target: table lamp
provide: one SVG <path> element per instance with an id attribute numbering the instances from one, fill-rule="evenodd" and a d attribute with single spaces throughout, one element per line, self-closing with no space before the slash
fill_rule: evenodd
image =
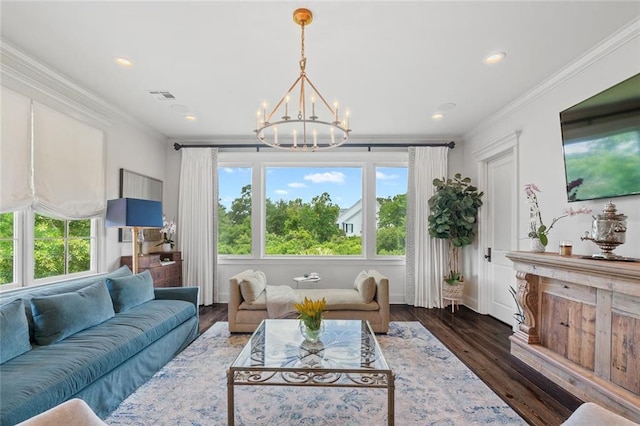
<path id="1" fill-rule="evenodd" d="M 162 203 L 158 201 L 130 198 L 121 198 L 107 201 L 106 222 L 106 227 L 123 227 L 132 228 L 132 273 L 138 274 L 138 247 L 136 239 L 140 228 L 162 228 L 163 222 Z"/>

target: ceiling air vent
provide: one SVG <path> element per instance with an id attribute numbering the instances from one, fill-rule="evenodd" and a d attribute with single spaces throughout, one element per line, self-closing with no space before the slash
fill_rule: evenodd
<path id="1" fill-rule="evenodd" d="M 157 100 L 163 101 L 168 100 L 174 100 L 176 99 L 174 95 L 168 91 L 149 91 L 147 92 Z"/>

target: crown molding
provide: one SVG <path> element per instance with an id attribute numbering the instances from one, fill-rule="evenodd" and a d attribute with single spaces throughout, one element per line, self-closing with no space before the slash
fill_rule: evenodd
<path id="1" fill-rule="evenodd" d="M 575 61 L 564 67 L 558 72 L 518 98 L 504 107 L 464 135 L 464 139 L 467 140 L 471 138 L 481 131 L 496 124 L 499 121 L 521 109 L 530 103 L 544 95 L 586 69 L 607 55 L 634 39 L 640 36 L 640 18 L 636 18 L 608 37 L 604 39 Z"/>
<path id="2" fill-rule="evenodd" d="M 113 127 L 116 121 L 121 120 L 154 138 L 166 140 L 166 136 L 159 133 L 69 79 L 28 55 L 4 40 L 0 38 L 0 75 L 2 82 L 6 87 L 19 90 L 23 89 L 34 95 L 47 99 L 62 107 L 66 112 L 73 116 L 87 119 L 103 127 Z"/>
<path id="3" fill-rule="evenodd" d="M 480 147 L 472 152 L 473 157 L 478 161 L 485 161 L 503 153 L 508 150 L 512 149 L 518 145 L 518 139 L 521 131 L 515 131 L 503 136 L 488 144 Z"/>

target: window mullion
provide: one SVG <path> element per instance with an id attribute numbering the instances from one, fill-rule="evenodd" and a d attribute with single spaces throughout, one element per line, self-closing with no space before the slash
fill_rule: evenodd
<path id="1" fill-rule="evenodd" d="M 69 220 L 64 220 L 65 228 L 63 240 L 64 246 L 64 273 L 67 274 L 69 273 Z"/>
<path id="2" fill-rule="evenodd" d="M 22 266 L 21 268 L 21 280 L 20 285 L 25 286 L 34 281 L 35 261 L 34 256 L 35 242 L 34 244 L 35 232 L 34 226 L 35 218 L 35 214 L 31 209 L 20 212 L 20 217 L 22 230 L 21 235 L 23 239 L 22 246 L 20 251 L 21 259 L 18 260 Z"/>

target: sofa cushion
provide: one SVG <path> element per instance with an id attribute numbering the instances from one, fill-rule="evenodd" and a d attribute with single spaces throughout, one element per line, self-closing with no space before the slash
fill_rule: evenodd
<path id="1" fill-rule="evenodd" d="M 40 297 L 76 291 L 86 287 L 98 281 L 103 281 L 107 278 L 129 276 L 133 274 L 127 266 L 123 266 L 116 270 L 105 274 L 93 275 L 55 283 L 34 287 L 24 287 L 3 292 L 0 292 L 0 305 L 21 298 L 24 302 L 29 326 L 31 343 L 35 343 L 35 330 L 32 313 L 30 300 L 34 297 Z"/>
<path id="2" fill-rule="evenodd" d="M 240 281 L 240 288 L 243 299 L 250 304 L 254 303 L 258 297 L 262 294 L 266 287 L 266 275 L 261 271 L 246 271 L 248 272 L 242 276 L 242 281 Z"/>
<path id="3" fill-rule="evenodd" d="M 364 303 L 360 294 L 357 290 L 353 289 L 300 289 L 294 291 L 298 299 L 302 300 L 306 297 L 312 300 L 316 300 L 325 298 L 326 302 L 325 310 L 330 312 L 333 311 L 350 310 L 359 311 L 376 311 L 380 308 L 377 302 L 373 301 L 368 303 Z"/>
<path id="4" fill-rule="evenodd" d="M 0 306 L 0 364 L 9 360 L 30 350 L 31 348 L 28 323 L 25 311 L 24 303 L 22 299 L 17 299 L 7 304 Z"/>
<path id="5" fill-rule="evenodd" d="M 113 304 L 114 309 L 116 313 L 124 312 L 134 307 L 154 299 L 154 289 L 152 276 L 148 270 L 139 274 L 118 278 L 108 278 L 106 282 Z"/>
<path id="6" fill-rule="evenodd" d="M 359 273 L 354 282 L 354 288 L 358 290 L 362 298 L 364 303 L 370 303 L 375 296 L 376 289 L 376 285 L 375 278 L 369 275 L 369 273 L 364 270 Z"/>
<path id="7" fill-rule="evenodd" d="M 101 323 L 114 316 L 113 305 L 104 281 L 99 281 L 80 290 L 73 292 L 41 297 L 34 297 L 31 301 L 35 331 L 35 340 L 40 345 L 47 345 L 58 342 L 65 338 L 85 329 Z"/>
<path id="8" fill-rule="evenodd" d="M 263 291 L 254 301 L 253 303 L 247 303 L 245 300 L 241 303 L 238 309 L 243 310 L 267 310 L 266 301 L 266 291 Z"/>

